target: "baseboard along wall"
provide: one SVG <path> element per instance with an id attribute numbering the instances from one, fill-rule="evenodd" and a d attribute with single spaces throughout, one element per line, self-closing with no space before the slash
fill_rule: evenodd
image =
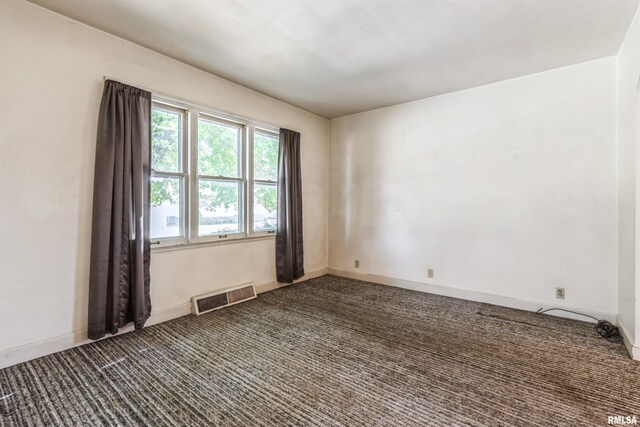
<path id="1" fill-rule="evenodd" d="M 328 273 L 337 276 L 370 282 L 439 295 L 497 305 L 534 312 L 541 308 L 550 308 L 547 303 L 526 300 L 493 294 L 439 285 L 430 284 L 378 275 L 345 270 L 329 267 Z M 601 319 L 606 320 L 619 326 L 627 349 L 631 357 L 635 360 L 640 360 L 640 348 L 630 338 L 616 314 L 557 304 L 553 307 L 580 312 Z M 594 321 L 583 316 L 561 311 L 552 311 L 544 314 L 586 321 Z"/>
<path id="2" fill-rule="evenodd" d="M 87 331 L 83 330 L 30 343 L 18 347 L 10 348 L 0 352 L 0 369 L 62 351 L 71 348 L 88 344 L 95 341 L 87 338 Z M 149 326 L 160 323 L 191 314 L 191 301 L 187 301 L 170 307 L 154 310 L 145 325 Z M 268 282 L 269 283 L 256 284 L 255 287 L 258 294 L 291 285 L 274 282 Z M 321 268 L 308 273 L 301 279 L 294 282 L 294 284 L 322 276 L 327 274 L 328 268 Z M 121 335 L 134 330 L 133 324 L 129 324 L 121 328 L 117 335 Z M 108 339 L 115 335 L 108 335 L 101 339 Z"/>
<path id="3" fill-rule="evenodd" d="M 640 360 L 640 347 L 634 341 L 626 328 L 624 324 L 618 316 L 616 324 L 619 328 L 621 334 L 623 338 L 626 349 L 634 360 Z"/>
<path id="4" fill-rule="evenodd" d="M 377 275 L 343 270 L 330 267 L 315 270 L 308 273 L 301 279 L 294 282 L 298 283 L 328 274 L 359 280 L 451 297 L 497 305 L 529 311 L 535 311 L 547 305 L 539 302 L 523 300 L 515 298 L 445 286 L 429 284 Z M 90 343 L 95 341 L 87 339 L 87 332 L 84 330 L 47 339 L 8 349 L 0 353 L 0 369 L 68 349 Z M 627 349 L 633 359 L 640 360 L 640 348 L 633 341 L 616 314 L 565 306 L 558 307 L 578 311 L 602 319 L 607 320 L 619 326 Z M 145 325 L 149 326 L 191 314 L 191 302 L 188 301 L 174 306 L 154 311 Z M 258 294 L 285 287 L 291 285 L 278 283 L 274 281 L 255 285 Z M 581 320 L 589 320 L 584 317 L 558 311 L 547 314 Z M 118 335 L 134 331 L 133 325 L 128 325 L 120 329 Z M 101 339 L 109 339 L 110 335 Z"/>

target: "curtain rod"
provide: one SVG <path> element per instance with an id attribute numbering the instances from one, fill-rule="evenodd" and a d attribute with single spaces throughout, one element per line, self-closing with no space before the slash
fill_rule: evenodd
<path id="1" fill-rule="evenodd" d="M 247 122 L 266 128 L 265 130 L 278 130 L 282 127 L 271 123 L 250 118 L 225 111 L 218 110 L 210 107 L 204 106 L 196 102 L 190 101 L 186 99 L 163 93 L 147 87 L 136 84 L 130 83 L 121 79 L 112 77 L 105 75 L 103 77 L 103 81 L 111 80 L 139 88 L 151 93 L 153 98 L 154 97 L 161 101 L 174 102 L 185 108 L 191 106 L 210 114 L 224 118 L 226 118 L 238 121 Z"/>

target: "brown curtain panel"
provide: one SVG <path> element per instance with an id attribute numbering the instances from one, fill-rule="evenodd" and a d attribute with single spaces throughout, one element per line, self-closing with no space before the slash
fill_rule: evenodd
<path id="1" fill-rule="evenodd" d="M 276 239 L 276 269 L 278 282 L 285 283 L 290 283 L 304 275 L 303 238 L 302 189 L 300 154 L 300 133 L 281 128 L 279 138 L 278 182 L 277 232 Z"/>
<path id="2" fill-rule="evenodd" d="M 149 225 L 151 93 L 111 80 L 106 80 L 99 112 L 94 183 L 88 326 L 88 336 L 92 339 L 102 338 L 106 333 L 116 334 L 119 328 L 132 321 L 138 330 L 143 327 L 151 312 L 149 287 L 150 283 L 149 267 L 150 261 Z"/>

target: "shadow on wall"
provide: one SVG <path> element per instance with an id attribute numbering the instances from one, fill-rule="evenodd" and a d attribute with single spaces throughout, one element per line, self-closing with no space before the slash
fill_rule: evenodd
<path id="1" fill-rule="evenodd" d="M 94 177 L 98 111 L 103 87 L 103 80 L 98 78 L 91 94 L 87 99 L 86 109 L 87 113 L 82 133 L 86 142 L 80 154 L 82 160 L 80 173 L 82 177 L 78 186 L 78 219 L 77 224 L 75 280 L 73 305 L 74 309 L 72 324 L 70 329 L 75 332 L 83 332 L 83 339 L 86 338 L 88 312 L 89 278 L 91 236 L 93 184 Z"/>

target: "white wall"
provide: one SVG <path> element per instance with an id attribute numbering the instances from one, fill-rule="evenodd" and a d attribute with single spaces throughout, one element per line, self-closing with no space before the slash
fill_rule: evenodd
<path id="1" fill-rule="evenodd" d="M 639 98 L 640 94 L 640 19 L 637 13 L 618 55 L 618 83 L 617 87 L 618 107 L 618 175 L 619 247 L 619 320 L 630 340 L 640 343 L 640 304 L 636 301 L 640 293 L 640 281 L 636 274 L 640 253 L 637 248 L 640 243 L 640 236 L 637 232 L 636 225 L 640 213 L 638 191 L 636 167 L 640 150 L 636 150 L 639 142 L 640 108 Z"/>
<path id="2" fill-rule="evenodd" d="M 617 313 L 617 205 L 616 182 L 616 57 L 612 57 L 467 90 L 331 120 L 330 171 L 330 268 L 437 285 L 536 302 L 548 307 L 563 305 L 610 315 Z M 555 300 L 555 286 L 566 287 L 566 301 Z M 435 279 L 427 281 L 427 267 L 435 269 Z M 360 271 L 354 268 L 354 259 L 360 259 Z"/>
<path id="3" fill-rule="evenodd" d="M 85 335 L 92 191 L 96 123 L 103 74 L 218 109 L 299 130 L 302 134 L 306 272 L 323 272 L 327 265 L 345 272 L 364 273 L 426 283 L 426 268 L 436 269 L 432 284 L 559 306 L 553 288 L 564 285 L 568 293 L 564 305 L 605 314 L 617 313 L 632 336 L 640 334 L 639 291 L 634 269 L 638 259 L 635 224 L 638 213 L 636 177 L 637 80 L 640 73 L 640 25 L 636 19 L 618 58 L 612 57 L 495 84 L 332 120 L 330 158 L 327 153 L 328 121 L 20 0 L 0 0 L 1 61 L 0 77 L 0 353 L 42 341 L 67 337 L 63 345 L 72 344 Z M 273 240 L 155 252 L 152 257 L 152 300 L 155 314 L 183 305 L 192 295 L 246 281 L 262 284 L 275 281 Z M 353 269 L 354 259 L 360 259 L 361 269 Z M 614 143 L 619 132 L 619 151 Z"/>
<path id="4" fill-rule="evenodd" d="M 198 70 L 21 0 L 2 0 L 2 25 L 1 104 L 2 128 L 0 201 L 2 205 L 0 271 L 0 351 L 60 336 L 82 336 L 86 323 L 92 192 L 97 116 L 104 74 L 217 109 L 297 130 L 302 134 L 305 264 L 307 273 L 327 268 L 327 160 L 328 121 L 324 119 Z M 155 313 L 187 302 L 192 295 L 248 281 L 261 284 L 275 281 L 274 240 L 268 240 L 153 253 L 152 258 L 152 304 Z"/>

